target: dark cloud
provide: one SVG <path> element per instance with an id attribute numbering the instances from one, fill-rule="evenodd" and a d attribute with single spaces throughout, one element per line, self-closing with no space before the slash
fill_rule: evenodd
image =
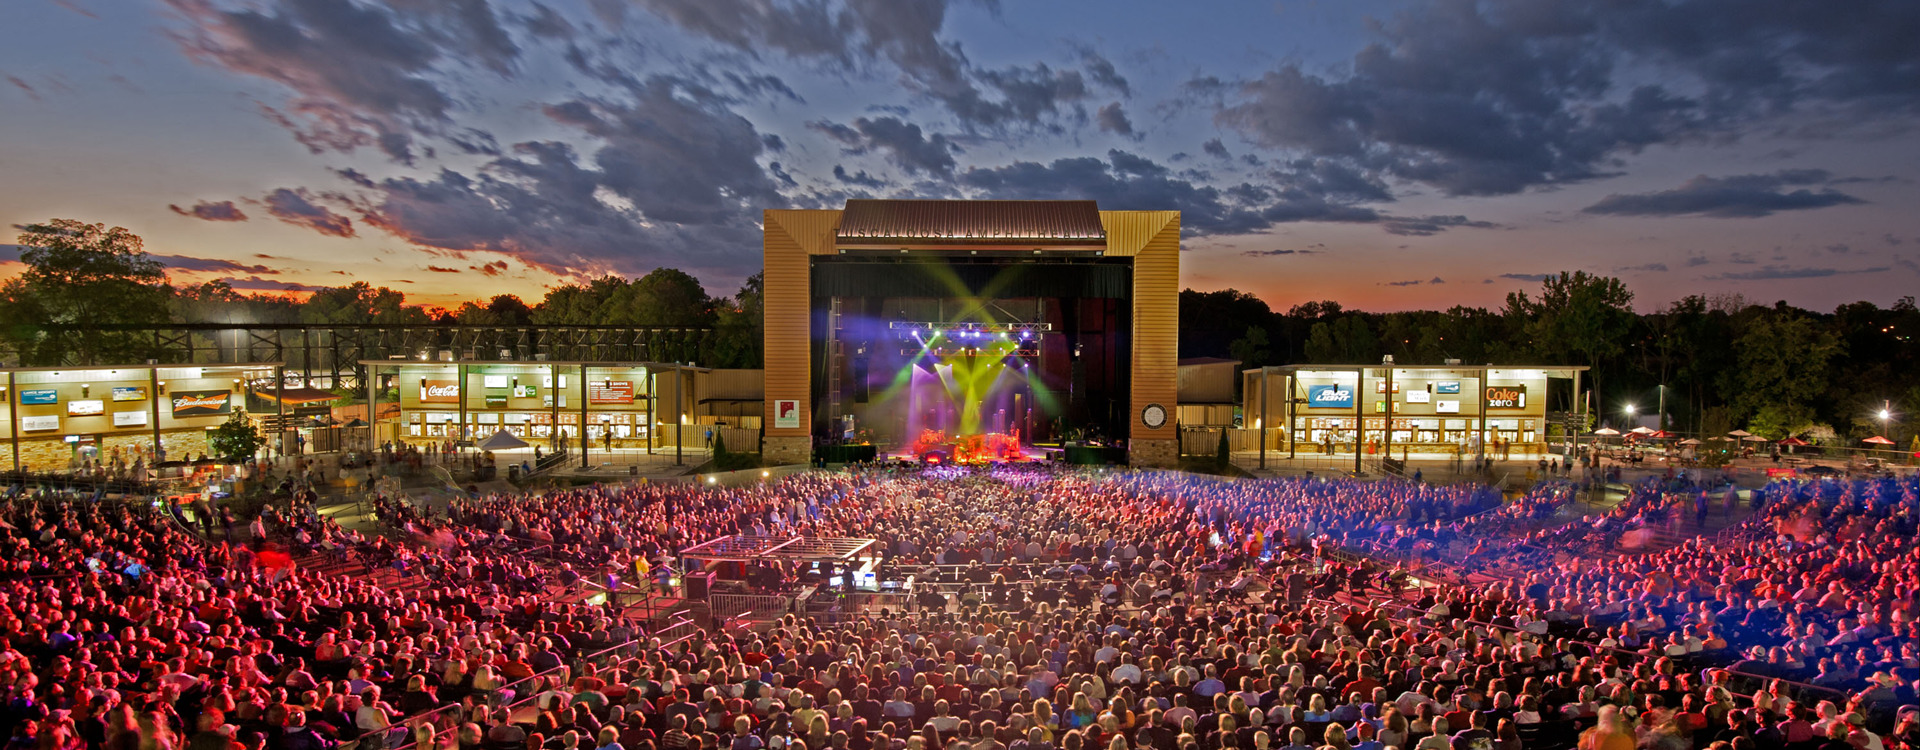
<path id="1" fill-rule="evenodd" d="M 1845 243 L 1835 243 L 1826 246 L 1825 250 L 1832 254 L 1847 254 L 1852 252 L 1851 246 Z"/>
<path id="2" fill-rule="evenodd" d="M 15 262 L 19 262 L 21 257 L 22 246 L 14 244 L 0 244 L 0 263 Z"/>
<path id="3" fill-rule="evenodd" d="M 34 87 L 24 80 L 18 77 L 11 75 L 6 75 L 5 78 L 9 83 L 18 89 L 31 99 L 38 101 L 42 98 L 39 93 Z"/>
<path id="4" fill-rule="evenodd" d="M 1464 216 L 1456 215 L 1432 215 L 1423 217 L 1393 217 L 1385 219 L 1382 223 L 1382 229 L 1391 234 L 1405 236 L 1431 236 L 1452 228 L 1492 228 L 1498 225 L 1491 222 L 1471 220 Z"/>
<path id="5" fill-rule="evenodd" d="M 1820 278 L 1846 274 L 1874 273 L 1888 271 L 1889 267 L 1876 267 L 1848 270 L 1828 268 L 1782 266 L 1770 264 L 1751 271 L 1737 272 L 1730 272 L 1706 278 L 1720 280 L 1774 280 Z"/>
<path id="6" fill-rule="evenodd" d="M 274 291 L 283 292 L 287 291 L 306 292 L 318 291 L 327 287 L 272 279 L 263 279 L 257 276 L 246 277 L 225 277 L 218 279 L 237 291 Z"/>
<path id="7" fill-rule="evenodd" d="M 1092 199 L 1111 210 L 1181 210 L 1183 229 L 1198 235 L 1262 232 L 1275 224 L 1308 221 L 1375 223 L 1382 218 L 1375 210 L 1330 199 L 1325 195 L 1297 185 L 1266 186 L 1243 183 L 1222 189 L 1174 176 L 1168 168 L 1126 151 L 1110 150 L 1106 161 L 1090 157 L 1061 158 L 1046 164 L 1022 161 L 995 168 L 972 167 L 957 175 L 958 183 L 982 198 L 1015 199 Z"/>
<path id="8" fill-rule="evenodd" d="M 507 271 L 509 267 L 508 263 L 504 261 L 494 261 L 482 265 L 469 267 L 470 270 L 477 271 L 486 276 L 491 277 L 498 277 Z"/>
<path id="9" fill-rule="evenodd" d="M 1132 124 L 1122 107 L 1121 103 L 1116 101 L 1101 107 L 1096 114 L 1096 121 L 1100 130 L 1131 138 L 1136 135 Z"/>
<path id="10" fill-rule="evenodd" d="M 1119 93 L 1122 97 L 1131 97 L 1132 92 L 1128 80 L 1119 74 L 1114 66 L 1108 59 L 1089 49 L 1082 49 L 1081 56 L 1087 76 L 1093 83 Z"/>
<path id="11" fill-rule="evenodd" d="M 1883 242 L 1890 246 L 1897 247 L 1904 243 L 1903 239 L 1894 235 L 1891 233 L 1885 233 L 1881 238 Z"/>
<path id="12" fill-rule="evenodd" d="M 177 205 L 169 204 L 169 209 L 178 214 L 208 221 L 230 222 L 247 221 L 247 216 L 231 200 L 216 202 L 212 202 L 201 200 L 189 209 L 184 209 Z"/>
<path id="13" fill-rule="evenodd" d="M 424 269 L 430 272 L 441 273 L 461 273 L 460 269 L 455 268 L 431 265 L 427 265 Z"/>
<path id="14" fill-rule="evenodd" d="M 843 144 L 847 153 L 856 155 L 879 150 L 891 162 L 912 174 L 926 173 L 938 176 L 950 175 L 956 164 L 952 154 L 956 147 L 942 134 L 925 135 L 920 127 L 895 117 L 863 118 L 855 119 L 851 126 L 832 122 L 811 122 L 807 126 Z"/>
<path id="15" fill-rule="evenodd" d="M 1664 263 L 1655 262 L 1638 265 L 1621 267 L 1616 269 L 1616 272 L 1657 272 L 1662 273 L 1670 271 L 1668 265 Z"/>
<path id="16" fill-rule="evenodd" d="M 1400 287 L 1423 285 L 1437 285 L 1446 283 L 1442 278 L 1437 276 L 1430 279 L 1424 280 L 1408 280 L 1384 282 L 1380 282 L 1381 285 Z"/>
<path id="17" fill-rule="evenodd" d="M 520 175 L 537 179 L 555 178 L 554 187 L 587 193 L 570 195 L 569 201 L 591 201 L 593 187 L 605 187 L 628 201 L 649 221 L 692 225 L 743 224 L 756 219 L 759 209 L 786 205 L 775 184 L 757 161 L 765 142 L 751 123 L 728 108 L 725 101 L 711 92 L 670 78 L 655 77 L 631 89 L 631 102 L 582 97 L 545 108 L 548 117 L 600 139 L 603 144 L 591 158 L 598 170 L 588 174 L 573 164 L 571 150 L 553 154 L 556 144 L 520 144 L 517 149 L 543 157 L 534 162 L 512 159 L 494 161 L 494 167 L 511 173 L 531 168 L 541 173 Z M 546 168 L 559 168 L 559 174 L 545 174 Z"/>
<path id="18" fill-rule="evenodd" d="M 1658 216 L 1698 215 L 1725 218 L 1751 218 L 1767 216 L 1779 211 L 1802 210 L 1861 203 L 1860 199 L 1828 187 L 1813 189 L 1809 187 L 1830 183 L 1830 176 L 1823 170 L 1785 170 L 1771 174 L 1738 175 L 1720 178 L 1697 176 L 1676 189 L 1640 194 L 1612 194 L 1583 210 L 1588 213 L 1613 215 Z"/>
<path id="19" fill-rule="evenodd" d="M 285 223 L 306 227 L 322 234 L 344 238 L 357 236 L 351 219 L 315 202 L 312 194 L 304 188 L 295 189 L 279 188 L 262 199 L 268 212 Z"/>
<path id="20" fill-rule="evenodd" d="M 1502 274 L 1497 278 L 1519 281 L 1534 282 L 1542 282 L 1550 278 L 1554 278 L 1554 274 L 1533 274 L 1508 273 Z"/>
<path id="21" fill-rule="evenodd" d="M 1844 124 L 1892 121 L 1905 128 L 1904 116 L 1920 109 L 1920 66 L 1915 66 L 1910 39 L 1920 38 L 1920 5 L 1900 0 L 1864 2 L 1841 14 L 1798 0 L 1543 0 L 1479 2 L 1444 1 L 1418 3 L 1374 26 L 1380 41 L 1362 49 L 1336 73 L 1320 73 L 1291 62 L 1239 83 L 1196 77 L 1185 89 L 1198 100 L 1220 97 L 1216 120 L 1263 147 L 1336 156 L 1403 179 L 1433 185 L 1449 195 L 1493 195 L 1605 176 L 1618 168 L 1619 158 L 1655 144 L 1737 140 L 1750 133 L 1795 128 L 1809 115 Z"/>
<path id="22" fill-rule="evenodd" d="M 413 163 L 417 135 L 442 133 L 450 121 L 455 98 L 435 78 L 441 67 L 472 66 L 505 74 L 511 71 L 520 52 L 485 0 L 414 0 L 385 7 L 321 0 L 272 0 L 263 6 L 228 9 L 213 0 L 167 0 L 188 25 L 175 36 L 189 54 L 200 61 L 232 72 L 273 81 L 293 94 L 286 107 L 263 107 L 264 113 L 287 128 L 314 153 L 376 146 L 397 162 Z"/>
<path id="23" fill-rule="evenodd" d="M 1690 255 L 1685 261 L 1685 266 L 1690 267 L 1697 267 L 1709 264 L 1712 261 L 1704 255 Z"/>
<path id="24" fill-rule="evenodd" d="M 1299 254 L 1316 254 L 1318 251 L 1307 249 L 1269 249 L 1267 250 L 1251 250 L 1243 251 L 1240 255 L 1248 257 L 1276 257 L 1289 256 Z"/>
<path id="25" fill-rule="evenodd" d="M 1222 160 L 1230 160 L 1232 156 L 1219 138 L 1212 138 L 1203 143 L 1202 149 L 1203 153 Z"/>
<path id="26" fill-rule="evenodd" d="M 264 265 L 255 264 L 251 265 L 224 259 L 204 258 L 176 255 L 151 254 L 151 257 L 170 268 L 187 271 L 278 275 L 280 271 Z"/>
<path id="27" fill-rule="evenodd" d="M 876 190 L 886 187 L 887 183 L 883 180 L 870 176 L 864 169 L 856 174 L 850 174 L 845 170 L 844 166 L 836 165 L 832 173 L 836 180 L 844 184 Z"/>

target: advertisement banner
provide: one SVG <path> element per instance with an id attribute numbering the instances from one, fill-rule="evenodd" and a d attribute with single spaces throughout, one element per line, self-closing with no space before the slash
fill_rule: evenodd
<path id="1" fill-rule="evenodd" d="M 135 401 L 145 400 L 147 396 L 147 388 L 143 386 L 133 386 L 129 387 L 112 387 L 111 399 L 116 402 Z"/>
<path id="2" fill-rule="evenodd" d="M 144 426 L 148 424 L 148 413 L 144 411 L 113 412 L 113 425 L 117 427 Z"/>
<path id="3" fill-rule="evenodd" d="M 1434 393 L 1441 394 L 1457 394 L 1461 393 L 1461 383 L 1458 381 L 1434 382 Z"/>
<path id="4" fill-rule="evenodd" d="M 1460 402 L 1456 400 L 1441 400 L 1435 402 L 1435 409 L 1436 413 L 1459 413 L 1460 409 Z"/>
<path id="5" fill-rule="evenodd" d="M 800 415 L 798 407 L 798 400 L 778 399 L 774 401 L 774 427 L 778 429 L 796 429 L 800 427 Z"/>
<path id="6" fill-rule="evenodd" d="M 1408 391 L 1406 401 L 1409 403 L 1430 403 L 1432 400 L 1432 394 L 1423 390 L 1418 391 Z"/>
<path id="7" fill-rule="evenodd" d="M 60 426 L 59 417 L 55 415 L 48 415 L 44 416 L 21 416 L 20 425 L 22 431 L 41 431 L 58 430 Z"/>
<path id="8" fill-rule="evenodd" d="M 172 416 L 177 419 L 191 417 L 211 416 L 228 414 L 232 411 L 231 391 L 223 390 L 210 390 L 208 391 L 180 391 L 172 394 Z"/>
<path id="9" fill-rule="evenodd" d="M 37 404 L 55 404 L 59 402 L 57 389 L 26 389 L 19 392 L 20 403 L 24 405 Z"/>
<path id="10" fill-rule="evenodd" d="M 1309 385 L 1307 389 L 1308 397 L 1307 405 L 1312 408 L 1353 408 L 1355 396 L 1353 390 L 1342 385 Z"/>
<path id="11" fill-rule="evenodd" d="M 635 389 L 632 381 L 593 381 L 588 383 L 589 404 L 632 404 L 635 396 Z"/>
<path id="12" fill-rule="evenodd" d="M 419 400 L 424 403 L 459 403 L 460 389 L 458 383 L 453 380 L 421 380 Z"/>
<path id="13" fill-rule="evenodd" d="M 105 401 L 96 399 L 89 400 L 72 400 L 67 403 L 67 412 L 69 416 L 93 416 L 105 413 Z"/>
<path id="14" fill-rule="evenodd" d="M 537 396 L 536 387 L 532 385 L 513 386 L 512 393 L 513 398 L 532 398 Z"/>
<path id="15" fill-rule="evenodd" d="M 483 375 L 483 387 L 490 389 L 503 389 L 508 388 L 511 382 L 509 376 L 505 375 Z"/>
<path id="16" fill-rule="evenodd" d="M 1485 406 L 1490 409 L 1521 409 L 1526 407 L 1526 387 L 1519 385 L 1506 385 L 1504 386 L 1488 386 L 1485 390 Z"/>
<path id="17" fill-rule="evenodd" d="M 1387 384 L 1385 380 L 1376 380 L 1375 385 L 1375 394 L 1385 393 Z M 1402 384 L 1397 382 L 1393 384 L 1393 392 L 1397 394 L 1401 392 Z"/>

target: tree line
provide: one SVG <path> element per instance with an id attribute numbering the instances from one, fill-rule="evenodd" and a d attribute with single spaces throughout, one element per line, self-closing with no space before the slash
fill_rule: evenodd
<path id="1" fill-rule="evenodd" d="M 1896 415 L 1920 415 L 1920 355 L 1912 338 L 1920 329 L 1920 313 L 1910 295 L 1885 308 L 1863 300 L 1823 313 L 1779 303 L 1761 305 L 1738 295 L 1689 296 L 1658 309 L 1636 312 L 1633 292 L 1617 278 L 1572 271 L 1546 278 L 1535 291 L 1511 293 L 1499 309 L 1474 307 L 1378 313 L 1347 309 L 1336 301 L 1310 301 L 1279 311 L 1252 295 L 1234 290 L 1181 292 L 1181 357 L 1230 357 L 1249 367 L 1284 364 L 1373 364 L 1390 354 L 1398 364 L 1586 365 L 1594 412 L 1617 425 L 1628 403 L 1650 415 L 1664 391 L 1670 425 L 1681 431 L 1716 433 L 1740 427 L 1771 437 L 1857 438 L 1882 430 L 1877 414 L 1887 404 Z M 0 285 L 0 339 L 14 365 L 142 361 L 151 355 L 151 337 L 113 328 L 183 323 L 434 324 L 453 326 L 592 325 L 704 329 L 700 364 L 721 367 L 761 367 L 761 276 L 755 275 L 731 296 L 713 296 L 691 274 L 664 267 L 635 279 L 609 275 L 588 282 L 552 287 L 534 304 L 507 293 L 445 309 L 408 305 L 402 292 L 361 282 L 315 290 L 304 299 L 288 294 L 243 294 L 221 281 L 175 286 L 133 232 L 69 219 L 24 226 L 18 240 L 26 271 Z"/>
<path id="2" fill-rule="evenodd" d="M 450 309 L 407 304 L 403 292 L 362 282 L 314 290 L 304 299 L 292 294 L 243 294 L 224 281 L 173 285 L 163 264 L 145 251 L 142 238 L 122 228 L 65 219 L 24 226 L 18 238 L 24 272 L 0 285 L 0 341 L 17 365 L 56 365 L 62 362 L 140 362 L 155 355 L 152 337 L 117 327 L 187 324 L 443 325 L 448 326 L 595 325 L 707 330 L 699 364 L 721 367 L 760 367 L 761 282 L 757 274 L 731 296 L 712 297 L 694 277 L 678 269 L 661 268 L 635 279 L 609 275 L 585 283 L 554 286 L 532 305 L 512 293 L 466 302 Z"/>

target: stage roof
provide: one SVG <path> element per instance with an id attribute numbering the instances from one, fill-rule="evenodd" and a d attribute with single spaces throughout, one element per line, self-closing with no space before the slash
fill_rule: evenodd
<path id="1" fill-rule="evenodd" d="M 742 561 L 765 560 L 800 561 L 848 561 L 878 553 L 879 541 L 870 538 L 730 535 L 716 538 L 681 551 L 680 556 L 713 561 Z"/>
<path id="2" fill-rule="evenodd" d="M 847 201 L 835 242 L 842 247 L 952 246 L 1011 245 L 1023 248 L 1042 246 L 1105 249 L 1106 233 L 1095 201 L 931 200 L 876 200 L 856 199 Z"/>

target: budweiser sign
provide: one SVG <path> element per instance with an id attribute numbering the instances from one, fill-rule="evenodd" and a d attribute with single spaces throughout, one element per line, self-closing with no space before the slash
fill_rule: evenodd
<path id="1" fill-rule="evenodd" d="M 232 411 L 231 391 L 213 390 L 211 391 L 184 391 L 172 393 L 172 417 L 179 418 L 228 414 Z"/>
<path id="2" fill-rule="evenodd" d="M 422 380 L 420 388 L 420 401 L 430 403 L 458 403 L 460 395 L 459 383 L 453 380 Z"/>

